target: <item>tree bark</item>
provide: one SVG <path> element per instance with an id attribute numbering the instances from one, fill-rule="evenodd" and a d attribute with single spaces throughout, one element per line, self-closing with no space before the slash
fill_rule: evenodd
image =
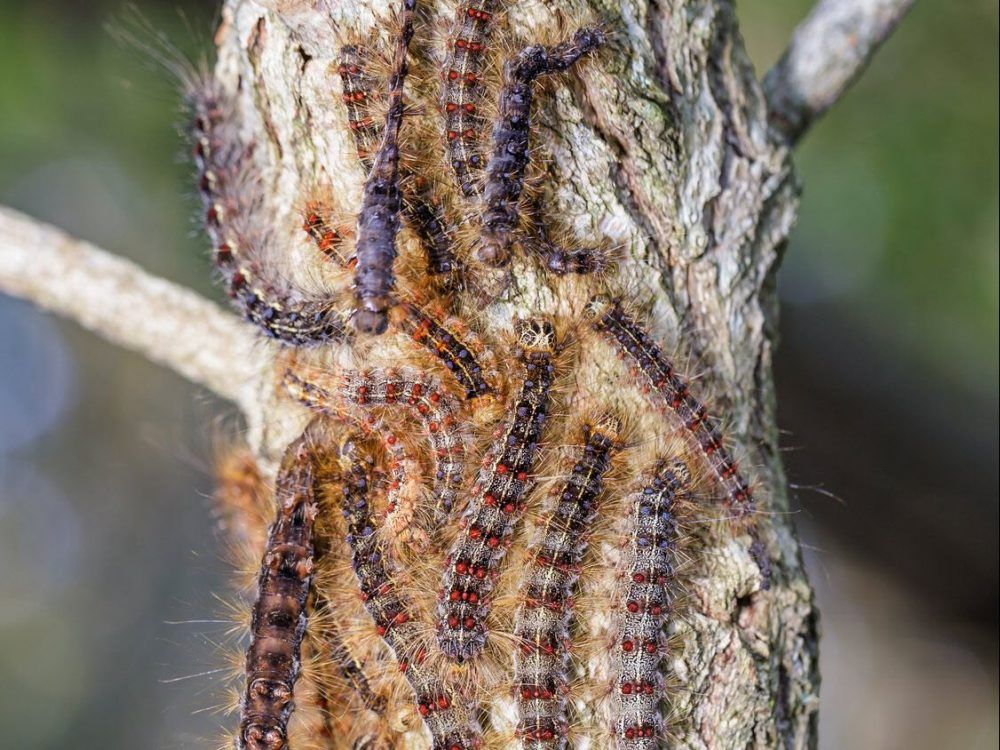
<path id="1" fill-rule="evenodd" d="M 796 212 L 798 191 L 787 148 L 769 133 L 763 95 L 740 38 L 732 3 L 722 0 L 628 1 L 616 6 L 578 0 L 511 5 L 510 28 L 525 40 L 568 36 L 588 14 L 607 19 L 618 37 L 610 50 L 539 110 L 538 138 L 549 155 L 548 174 L 558 185 L 559 214 L 573 216 L 577 235 L 603 234 L 624 247 L 619 279 L 633 294 L 653 298 L 656 333 L 672 341 L 683 340 L 718 397 L 714 404 L 757 470 L 767 547 L 775 565 L 771 589 L 761 592 L 759 573 L 745 549 L 721 537 L 705 550 L 690 586 L 691 613 L 676 629 L 680 645 L 672 657 L 672 671 L 681 684 L 672 705 L 682 720 L 676 731 L 676 748 L 815 747 L 818 700 L 817 614 L 789 516 L 786 486 L 779 457 L 772 364 L 776 335 L 775 271 Z M 297 226 L 293 210 L 320 173 L 346 211 L 357 210 L 362 179 L 337 102 L 336 51 L 345 41 L 372 33 L 374 13 L 387 14 L 383 4 L 229 0 L 218 36 L 218 76 L 240 95 L 247 139 L 261 144 L 268 204 L 278 225 Z M 270 428 L 258 438 L 257 449 L 272 462 L 305 417 L 273 393 L 276 384 L 264 382 L 260 403 L 265 413 L 253 422 Z M 527 276 L 504 314 L 537 310 L 542 295 Z M 446 28 L 453 10 L 436 6 Z"/>

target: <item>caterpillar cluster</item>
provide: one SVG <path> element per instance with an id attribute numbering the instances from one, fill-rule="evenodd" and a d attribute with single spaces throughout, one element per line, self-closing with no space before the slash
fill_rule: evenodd
<path id="1" fill-rule="evenodd" d="M 599 548 L 622 549 L 620 600 L 611 609 L 616 638 L 605 654 L 616 718 L 603 729 L 621 750 L 650 750 L 665 741 L 665 629 L 673 615 L 678 497 L 690 498 L 693 485 L 709 484 L 732 517 L 729 532 L 749 535 L 764 583 L 768 574 L 751 490 L 717 422 L 653 337 L 648 323 L 613 288 L 604 240 L 584 246 L 548 210 L 553 202 L 533 144 L 536 117 L 562 73 L 587 76 L 586 59 L 598 60 L 612 35 L 594 23 L 544 43 L 522 43 L 509 29 L 502 0 L 458 4 L 437 58 L 420 46 L 430 10 L 416 0 L 401 0 L 385 75 L 378 72 L 379 50 L 358 35 L 328 54 L 340 96 L 332 94 L 365 177 L 356 224 L 348 227 L 336 217 L 335 201 L 308 188 L 298 222 L 317 264 L 330 263 L 329 292 L 300 289 L 280 267 L 280 227 L 270 227 L 254 145 L 242 143 L 238 99 L 207 76 L 189 86 L 197 182 L 216 269 L 238 311 L 291 350 L 275 359 L 282 392 L 312 417 L 309 429 L 289 447 L 274 485 L 275 514 L 262 545 L 237 738 L 239 750 L 273 750 L 296 745 L 293 711 L 308 703 L 324 719 L 309 739 L 323 750 L 350 746 L 334 724 L 349 706 L 374 716 L 349 733 L 353 746 L 405 746 L 417 721 L 436 750 L 477 750 L 511 737 L 524 748 L 566 748 L 574 733 L 572 692 L 586 676 L 576 647 L 582 637 L 573 606 Z M 604 339 L 630 365 L 633 382 L 607 367 L 580 364 Z M 576 444 L 572 468 L 561 483 L 547 477 L 561 439 Z M 648 445 L 683 439 L 686 459 L 652 457 Z M 225 523 L 238 532 L 242 506 L 220 495 Z M 429 145 L 413 120 L 433 120 L 440 142 Z M 305 663 L 317 663 L 336 678 L 316 680 Z M 490 713 L 504 699 L 514 720 Z M 505 268 L 499 290 L 492 286 L 490 270 Z M 549 506 L 536 488 L 557 485 Z M 614 512 L 626 516 L 625 524 L 600 523 Z M 437 59 L 439 76 L 428 76 L 424 66 Z M 582 425 L 582 441 L 563 424 Z M 523 319 L 511 316 L 511 307 L 530 311 Z M 531 274 L 523 290 L 516 274 Z"/>

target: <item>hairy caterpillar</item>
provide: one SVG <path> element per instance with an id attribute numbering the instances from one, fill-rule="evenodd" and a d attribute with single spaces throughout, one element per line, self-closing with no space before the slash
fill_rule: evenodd
<path id="1" fill-rule="evenodd" d="M 443 208 L 435 195 L 430 181 L 401 165 L 399 178 L 402 195 L 402 214 L 407 223 L 419 237 L 427 259 L 427 272 L 431 275 L 447 275 L 457 270 L 458 264 L 453 252 Z M 365 52 L 361 45 L 351 44 L 341 47 L 339 71 L 342 80 L 343 98 L 350 130 L 354 136 L 358 158 L 367 175 L 371 171 L 383 129 L 372 113 L 372 104 L 377 84 L 375 77 L 368 73 Z"/>
<path id="2" fill-rule="evenodd" d="M 523 513 L 526 496 L 533 482 L 543 426 L 548 415 L 551 388 L 555 372 L 554 358 L 556 347 L 554 328 L 547 320 L 532 319 L 519 323 L 519 348 L 515 353 L 524 371 L 521 390 L 513 405 L 511 417 L 504 427 L 496 451 L 479 474 L 471 503 L 462 520 L 462 530 L 448 556 L 439 596 L 437 623 L 438 641 L 443 652 L 452 659 L 463 662 L 477 655 L 485 645 L 486 635 L 485 621 L 490 607 L 489 597 L 497 570 L 505 555 L 512 534 Z"/>
<path id="3" fill-rule="evenodd" d="M 301 647 L 307 620 L 306 605 L 314 567 L 313 523 L 317 514 L 315 491 L 316 473 L 308 432 L 286 451 L 276 484 L 278 514 L 269 531 L 258 581 L 258 596 L 253 608 L 251 629 L 252 639 L 246 658 L 246 688 L 241 705 L 238 744 L 239 750 L 278 750 L 286 745 L 288 720 L 293 709 L 293 690 L 301 668 Z"/>
<path id="4" fill-rule="evenodd" d="M 480 188 L 481 176 L 485 161 L 479 141 L 486 122 L 480 113 L 485 91 L 481 77 L 484 65 L 484 57 L 488 44 L 494 17 L 501 4 L 498 0 L 485 0 L 475 5 L 462 3 L 457 10 L 456 19 L 449 39 L 447 54 L 442 74 L 441 104 L 444 116 L 445 137 L 451 166 L 461 192 L 466 196 L 474 196 Z"/>
<path id="5" fill-rule="evenodd" d="M 529 159 L 529 138 L 533 83 L 539 76 L 564 71 L 586 54 L 605 42 L 604 33 L 596 29 L 580 29 L 569 41 L 550 47 L 535 45 L 526 48 L 505 63 L 499 103 L 499 116 L 492 133 L 492 150 L 486 169 L 481 245 L 476 252 L 480 260 L 490 265 L 503 265 L 509 261 L 513 233 L 519 221 L 519 207 L 525 172 Z"/>
<path id="6" fill-rule="evenodd" d="M 333 226 L 329 221 L 328 212 L 325 207 L 316 202 L 312 202 L 307 206 L 303 219 L 303 229 L 313 242 L 316 247 L 323 255 L 336 263 L 343 268 L 351 267 L 356 261 L 356 257 L 345 248 L 345 240 L 343 231 Z"/>
<path id="7" fill-rule="evenodd" d="M 650 387 L 677 416 L 694 441 L 726 495 L 727 505 L 735 511 L 738 520 L 746 522 L 755 512 L 755 502 L 749 485 L 739 470 L 736 462 L 724 443 L 723 437 L 707 412 L 706 406 L 691 394 L 688 383 L 679 376 L 654 339 L 637 321 L 625 312 L 620 301 L 597 295 L 589 301 L 586 310 L 595 329 L 606 335 L 622 353 L 633 361 L 636 369 L 645 379 Z M 756 528 L 752 524 L 749 529 L 752 541 L 750 551 L 760 571 L 765 589 L 769 586 L 770 562 Z"/>
<path id="8" fill-rule="evenodd" d="M 488 394 L 493 390 L 487 381 L 482 366 L 477 360 L 472 348 L 464 342 L 454 330 L 450 330 L 414 304 L 409 302 L 399 305 L 397 319 L 400 327 L 408 333 L 413 341 L 426 348 L 439 359 L 442 363 L 455 377 L 463 388 L 467 399 L 471 399 Z"/>
<path id="9" fill-rule="evenodd" d="M 630 514 L 630 536 L 627 547 L 627 567 L 621 606 L 618 613 L 619 629 L 617 640 L 615 702 L 617 715 L 616 726 L 617 747 L 621 750 L 656 750 L 663 733 L 663 721 L 660 709 L 664 696 L 664 681 L 659 669 L 664 650 L 664 625 L 670 612 L 677 528 L 674 507 L 675 499 L 687 491 L 690 484 L 690 474 L 684 462 L 676 459 L 660 462 L 650 480 L 629 498 Z"/>
<path id="10" fill-rule="evenodd" d="M 359 212 L 355 284 L 359 307 L 354 319 L 355 326 L 362 332 L 380 334 L 386 330 L 388 323 L 386 311 L 391 302 L 391 293 L 395 278 L 393 268 L 402 202 L 399 181 L 399 133 L 403 117 L 403 89 L 408 70 L 407 56 L 409 44 L 413 34 L 413 20 L 417 0 L 404 0 L 399 34 L 387 94 L 388 107 L 381 143 L 372 164 L 365 184 L 361 208 Z"/>
<path id="11" fill-rule="evenodd" d="M 518 733 L 526 749 L 565 748 L 567 731 L 566 696 L 569 687 L 568 668 L 572 595 L 586 548 L 589 529 L 598 511 L 598 502 L 617 442 L 620 423 L 616 416 L 606 415 L 595 424 L 584 426 L 584 445 L 567 481 L 558 491 L 556 509 L 545 519 L 541 538 L 523 574 L 520 585 L 521 603 L 515 615 L 514 633 L 518 646 L 515 653 L 514 682 L 520 715 Z"/>
<path id="12" fill-rule="evenodd" d="M 398 371 L 371 371 L 365 374 L 350 372 L 332 374 L 311 368 L 288 370 L 284 377 L 285 387 L 293 397 L 319 411 L 341 415 L 345 405 L 350 404 L 366 410 L 370 407 L 400 405 L 412 410 L 421 422 L 433 461 L 432 492 L 434 503 L 432 514 L 435 529 L 445 521 L 453 511 L 464 473 L 466 436 L 457 418 L 457 405 L 433 380 L 416 371 L 406 369 Z M 369 428 L 375 424 L 374 419 L 367 419 Z"/>
<path id="13" fill-rule="evenodd" d="M 382 126 L 371 113 L 371 102 L 377 84 L 373 77 L 368 74 L 363 49 L 360 45 L 351 44 L 341 47 L 338 70 L 342 81 L 342 99 L 347 113 L 348 125 L 355 140 L 358 157 L 367 175 L 371 170 L 382 134 Z"/>
<path id="14" fill-rule="evenodd" d="M 466 699 L 446 687 L 428 657 L 426 648 L 422 647 L 419 626 L 413 619 L 412 606 L 398 590 L 389 567 L 387 550 L 380 541 L 368 498 L 371 482 L 354 446 L 349 444 L 344 452 L 348 465 L 343 488 L 342 510 L 348 526 L 347 540 L 352 553 L 352 566 L 358 579 L 365 606 L 375 622 L 379 634 L 394 653 L 401 669 L 414 691 L 418 710 L 431 734 L 435 750 L 471 750 L 479 746 L 481 730 Z"/>
<path id="15" fill-rule="evenodd" d="M 677 374 L 674 367 L 650 335 L 636 320 L 625 313 L 620 301 L 597 296 L 588 303 L 587 311 L 596 330 L 604 333 L 621 352 L 633 361 L 637 369 L 666 404 L 679 418 L 684 427 L 692 436 L 724 490 L 730 505 L 742 516 L 753 512 L 754 506 L 749 485 L 740 473 L 734 460 L 724 445 L 722 436 L 712 422 L 703 403 L 691 394 L 688 384 Z"/>
<path id="16" fill-rule="evenodd" d="M 203 223 L 212 245 L 214 263 L 226 285 L 230 298 L 246 319 L 260 327 L 268 336 L 293 345 L 314 345 L 345 340 L 348 335 L 345 316 L 327 299 L 297 299 L 289 292 L 280 292 L 263 278 L 257 278 L 252 259 L 268 241 L 254 213 L 261 208 L 253 202 L 247 189 L 252 181 L 251 149 L 239 143 L 232 120 L 233 104 L 212 78 L 199 77 L 188 83 L 187 99 L 193 114 L 190 130 L 199 191 L 204 208 Z"/>

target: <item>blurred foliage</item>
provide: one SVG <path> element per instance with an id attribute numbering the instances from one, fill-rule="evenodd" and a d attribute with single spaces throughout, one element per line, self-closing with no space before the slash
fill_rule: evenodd
<path id="1" fill-rule="evenodd" d="M 965 386 L 996 402 L 998 335 L 998 10 L 994 0 L 967 0 L 963 2 L 918 2 L 851 92 L 807 135 L 795 158 L 804 187 L 802 208 L 781 279 L 783 296 L 793 303 L 836 302 L 857 324 L 898 348 L 930 377 L 942 378 L 947 386 Z M 761 75 L 777 59 L 797 21 L 807 12 L 812 0 L 761 0 L 740 3 L 739 12 L 749 50 Z"/>

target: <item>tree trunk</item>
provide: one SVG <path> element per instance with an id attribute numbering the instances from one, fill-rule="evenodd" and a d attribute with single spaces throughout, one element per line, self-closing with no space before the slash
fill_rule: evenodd
<path id="1" fill-rule="evenodd" d="M 676 748 L 814 748 L 818 707 L 817 614 L 788 511 L 787 487 L 780 460 L 772 365 L 777 329 L 775 274 L 797 207 L 797 187 L 787 148 L 769 129 L 762 91 L 743 46 L 732 3 L 726 0 L 630 0 L 617 5 L 580 0 L 512 4 L 508 16 L 511 29 L 522 40 L 565 38 L 589 15 L 605 19 L 616 37 L 587 71 L 567 78 L 538 107 L 537 141 L 548 155 L 545 177 L 558 186 L 558 214 L 573 217 L 572 230 L 580 237 L 603 235 L 624 248 L 617 284 L 635 297 L 652 299 L 655 333 L 696 358 L 704 387 L 716 394 L 713 411 L 726 416 L 727 430 L 755 470 L 764 541 L 774 566 L 771 587 L 764 592 L 752 557 L 724 533 L 710 535 L 690 577 L 687 615 L 675 625 L 677 645 L 671 656 Z M 320 173 L 347 212 L 358 209 L 362 180 L 339 104 L 336 52 L 344 42 L 367 36 L 388 10 L 381 2 L 228 1 L 223 11 L 217 72 L 224 85 L 240 93 L 246 140 L 256 142 L 270 209 L 278 226 L 296 227 L 304 190 Z M 275 377 L 260 378 L 260 396 L 248 415 L 254 447 L 271 466 L 305 419 L 304 413 L 280 395 Z M 526 271 L 502 315 L 527 314 L 554 305 Z M 437 5 L 437 23 L 446 28 L 454 10 Z M 580 706 L 584 723 L 597 706 Z M 587 614 L 597 624 L 601 612 Z"/>

